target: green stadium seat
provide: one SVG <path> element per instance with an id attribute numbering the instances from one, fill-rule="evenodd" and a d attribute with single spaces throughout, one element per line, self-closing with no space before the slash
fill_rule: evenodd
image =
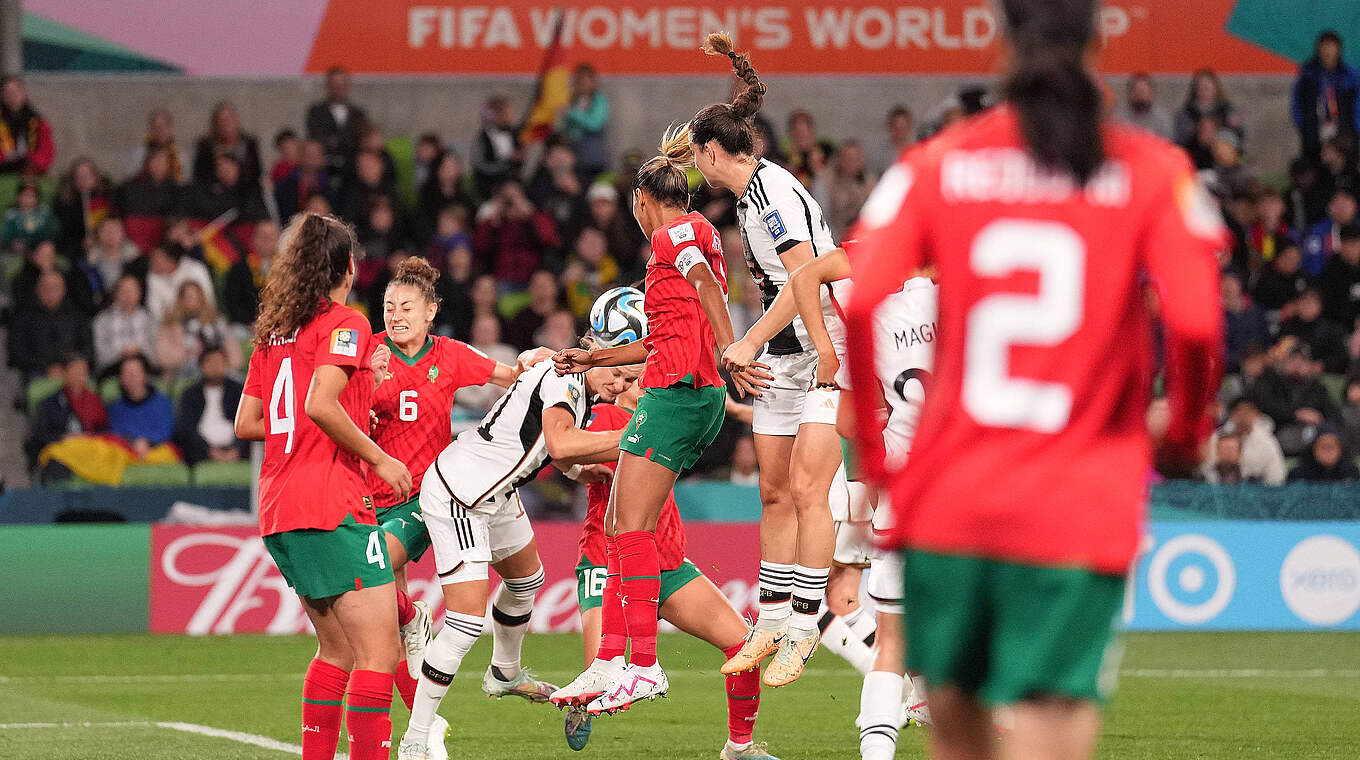
<path id="1" fill-rule="evenodd" d="M 180 397 L 187 388 L 198 379 L 194 377 L 176 377 L 167 387 L 167 394 L 173 404 L 177 405 Z"/>
<path id="2" fill-rule="evenodd" d="M 414 144 L 410 137 L 401 136 L 387 138 L 384 147 L 394 164 L 395 184 L 400 202 L 408 209 L 415 209 L 418 191 L 415 185 L 415 165 Z"/>
<path id="3" fill-rule="evenodd" d="M 1333 402 L 1339 406 L 1344 406 L 1344 400 L 1343 396 L 1346 383 L 1346 376 L 1341 374 L 1329 374 L 1322 375 L 1321 380 Z"/>
<path id="4" fill-rule="evenodd" d="M 120 395 L 120 386 L 118 376 L 110 376 L 100 382 L 97 390 L 99 395 L 106 405 L 116 401 Z"/>
<path id="5" fill-rule="evenodd" d="M 224 462 L 204 461 L 194 467 L 192 472 L 194 484 L 200 486 L 250 486 L 252 474 L 250 461 Z"/>
<path id="6" fill-rule="evenodd" d="M 191 484 L 190 470 L 186 465 L 177 463 L 171 464 L 132 464 L 125 469 L 122 482 L 122 486 L 186 486 Z"/>
<path id="7" fill-rule="evenodd" d="M 33 416 L 41 402 L 62 388 L 64 382 L 60 379 L 43 376 L 36 378 L 30 382 L 25 391 L 26 404 L 29 416 Z"/>

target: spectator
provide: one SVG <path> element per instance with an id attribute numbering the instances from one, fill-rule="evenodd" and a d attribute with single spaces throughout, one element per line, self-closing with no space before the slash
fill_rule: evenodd
<path id="1" fill-rule="evenodd" d="M 30 104 L 23 81 L 18 76 L 10 75 L 0 80 L 0 174 L 38 176 L 45 175 L 55 158 L 55 147 L 49 123 Z"/>
<path id="2" fill-rule="evenodd" d="M 380 127 L 374 124 L 368 124 L 361 134 L 359 149 L 359 153 L 368 153 L 378 156 L 382 163 L 382 179 L 396 193 L 395 176 L 396 178 L 395 162 L 386 146 L 386 140 Z"/>
<path id="3" fill-rule="evenodd" d="M 1291 227 L 1300 233 L 1306 231 L 1325 217 L 1327 204 L 1330 199 L 1332 189 L 1329 184 L 1321 181 L 1321 171 L 1315 163 L 1302 158 L 1297 158 L 1290 163 L 1290 184 L 1286 200 L 1288 205 L 1287 218 Z"/>
<path id="4" fill-rule="evenodd" d="M 55 241 L 58 231 L 57 220 L 51 209 L 40 203 L 37 185 L 29 180 L 20 185 L 15 201 L 15 205 L 7 210 L 0 225 L 0 244 L 6 249 L 21 255 L 25 254 L 40 242 Z"/>
<path id="5" fill-rule="evenodd" d="M 594 227 L 584 227 L 578 235 L 574 252 L 569 258 L 561 279 L 567 294 L 567 305 L 578 319 L 587 319 L 596 299 L 607 290 L 617 284 L 620 272 L 618 264 L 609 254 L 606 247 L 607 242 L 603 233 Z"/>
<path id="6" fill-rule="evenodd" d="M 472 163 L 478 190 L 484 196 L 516 173 L 521 157 L 521 149 L 517 132 L 514 125 L 515 117 L 509 100 L 501 95 L 492 95 L 486 102 L 481 111 L 481 127 L 476 142 L 476 148 Z"/>
<path id="7" fill-rule="evenodd" d="M 819 175 L 813 182 L 813 193 L 826 213 L 826 220 L 835 240 L 841 240 L 857 217 L 877 178 L 866 170 L 863 149 L 857 141 L 851 140 L 843 143 L 832 159 L 830 169 Z"/>
<path id="8" fill-rule="evenodd" d="M 1138 72 L 1128 77 L 1125 102 L 1119 112 L 1119 118 L 1166 139 L 1171 139 L 1173 132 L 1171 115 L 1166 109 L 1156 103 L 1156 87 L 1150 75 L 1146 72 Z"/>
<path id="9" fill-rule="evenodd" d="M 270 170 L 269 177 L 269 185 L 275 185 L 283 178 L 295 170 L 300 159 L 301 143 L 296 132 L 290 128 L 284 128 L 277 132 L 274 139 L 274 145 L 276 153 L 276 159 Z"/>
<path id="10" fill-rule="evenodd" d="M 1343 188 L 1337 190 L 1332 196 L 1327 205 L 1327 216 L 1310 229 L 1304 241 L 1302 269 L 1311 277 L 1318 277 L 1327 259 L 1334 253 L 1340 242 L 1340 229 L 1357 221 L 1357 200 L 1353 191 Z"/>
<path id="11" fill-rule="evenodd" d="M 1235 107 L 1227 97 L 1217 74 L 1213 70 L 1205 68 L 1194 72 L 1185 103 L 1175 117 L 1173 135 L 1174 141 L 1189 149 L 1193 148 L 1205 118 L 1211 120 L 1215 129 L 1209 134 L 1217 134 L 1217 127 L 1225 127 L 1236 132 L 1240 141 L 1243 137 L 1242 122 Z"/>
<path id="12" fill-rule="evenodd" d="M 213 108 L 208 134 L 198 140 L 195 154 L 192 181 L 203 188 L 220 181 L 218 160 L 223 154 L 235 158 L 240 183 L 246 188 L 258 188 L 262 176 L 261 161 L 257 138 L 242 131 L 236 109 L 230 102 L 222 101 Z"/>
<path id="13" fill-rule="evenodd" d="M 550 144 L 546 151 L 544 159 L 529 186 L 528 195 L 534 205 L 549 215 L 564 238 L 573 238 L 586 218 L 588 213 L 584 197 L 583 186 L 576 169 L 576 157 L 568 146 L 559 142 Z"/>
<path id="14" fill-rule="evenodd" d="M 1299 245 L 1291 239 L 1276 236 L 1273 243 L 1276 253 L 1269 265 L 1259 270 L 1254 277 L 1251 292 L 1253 300 L 1262 308 L 1275 313 L 1299 296 L 1307 286 L 1309 280 L 1301 268 L 1302 256 Z"/>
<path id="15" fill-rule="evenodd" d="M 141 256 L 136 246 L 126 238 L 121 220 L 115 217 L 107 217 L 100 222 L 92 239 L 84 260 L 83 268 L 88 277 L 95 304 L 102 306 L 117 280 L 129 265 Z"/>
<path id="16" fill-rule="evenodd" d="M 471 239 L 466 230 L 467 216 L 465 209 L 456 205 L 450 205 L 439 211 L 435 228 L 426 248 L 426 259 L 442 270 L 450 256 L 456 251 L 461 249 L 471 255 Z"/>
<path id="17" fill-rule="evenodd" d="M 1250 344 L 1244 349 L 1241 364 L 1241 371 L 1237 374 L 1225 374 L 1217 396 L 1218 403 L 1226 405 L 1241 396 L 1251 396 L 1256 384 L 1271 364 L 1270 354 L 1259 344 Z"/>
<path id="18" fill-rule="evenodd" d="M 1360 74 L 1342 60 L 1342 38 L 1334 31 L 1328 30 L 1319 35 L 1315 44 L 1314 55 L 1303 64 L 1293 87 L 1292 100 L 1292 117 L 1299 134 L 1304 157 L 1317 161 L 1324 142 L 1334 136 L 1344 134 L 1355 137 L 1357 130 L 1357 114 L 1360 107 Z"/>
<path id="19" fill-rule="evenodd" d="M 1353 223 L 1342 228 L 1339 235 L 1339 245 L 1336 252 L 1323 267 L 1317 286 L 1322 300 L 1324 316 L 1334 322 L 1344 332 L 1349 331 L 1355 323 L 1356 317 L 1360 315 L 1360 225 Z"/>
<path id="20" fill-rule="evenodd" d="M 560 246 L 557 230 L 551 219 L 544 213 L 534 208 L 528 200 L 520 183 L 515 179 L 503 181 L 493 196 L 478 213 L 478 222 L 473 235 L 473 248 L 482 259 L 482 270 L 492 272 L 498 280 L 517 288 L 523 287 L 535 269 L 542 265 L 545 252 L 555 250 Z"/>
<path id="21" fill-rule="evenodd" d="M 749 436 L 742 436 L 736 440 L 732 455 L 732 465 L 728 481 L 734 485 L 745 486 L 757 486 L 759 481 L 759 473 L 753 438 Z"/>
<path id="22" fill-rule="evenodd" d="M 1230 402 L 1228 420 L 1213 435 L 1208 456 L 1202 467 L 1202 474 L 1209 483 L 1225 483 L 1245 481 L 1279 485 L 1285 481 L 1285 459 L 1279 443 L 1273 435 L 1274 423 L 1261 413 L 1249 398 L 1241 397 Z M 1236 450 L 1226 452 L 1221 447 L 1225 441 L 1231 441 L 1230 447 Z M 1235 481 L 1224 478 L 1234 472 L 1239 479 Z M 1231 466 L 1228 470 L 1223 469 L 1224 464 Z"/>
<path id="23" fill-rule="evenodd" d="M 276 181 L 274 187 L 275 206 L 281 222 L 286 223 L 294 217 L 313 195 L 321 195 L 329 197 L 332 190 L 331 178 L 326 167 L 326 157 L 321 141 L 307 140 L 299 147 L 297 164 L 291 170 Z"/>
<path id="24" fill-rule="evenodd" d="M 1343 372 L 1348 362 L 1343 330 L 1322 315 L 1323 304 L 1318 289 L 1306 288 L 1293 305 L 1293 315 L 1280 324 L 1279 337 L 1293 337 L 1300 343 L 1307 346 L 1311 357 L 1321 362 L 1327 372 Z"/>
<path id="25" fill-rule="evenodd" d="M 148 364 L 143 356 L 129 356 L 120 361 L 118 372 L 120 395 L 107 409 L 111 430 L 130 446 L 139 459 L 145 459 L 152 449 L 170 440 L 174 429 L 174 417 L 172 405 L 167 396 L 150 384 Z"/>
<path id="26" fill-rule="evenodd" d="M 266 219 L 255 226 L 247 254 L 235 263 L 227 273 L 223 297 L 223 306 L 230 324 L 248 326 L 253 324 L 259 307 L 259 296 L 278 246 L 280 232 L 277 223 Z"/>
<path id="27" fill-rule="evenodd" d="M 1270 263 L 1274 258 L 1278 250 L 1277 237 L 1292 237 L 1293 233 L 1285 218 L 1287 208 L 1284 200 L 1278 192 L 1266 188 L 1255 202 L 1255 218 L 1248 229 L 1247 242 L 1251 255 L 1251 271 L 1255 272 L 1264 264 Z"/>
<path id="28" fill-rule="evenodd" d="M 431 132 L 421 133 L 416 142 L 413 159 L 414 164 L 413 185 L 415 190 L 419 191 L 434 172 L 437 164 L 445 150 L 438 134 Z"/>
<path id="29" fill-rule="evenodd" d="M 57 255 L 55 247 L 51 242 L 42 242 L 29 251 L 12 285 L 12 302 L 16 312 L 38 305 L 38 281 L 44 273 L 53 272 L 62 277 L 66 283 L 68 296 L 79 311 L 87 314 L 93 312 L 93 297 L 88 279 L 80 267 L 73 266 Z"/>
<path id="30" fill-rule="evenodd" d="M 343 176 L 350 171 L 364 132 L 369 122 L 365 111 L 350 101 L 350 72 L 342 66 L 334 66 L 327 70 L 325 77 L 325 98 L 309 107 L 306 116 L 307 139 L 320 141 L 325 151 L 328 168 L 338 176 Z"/>
<path id="31" fill-rule="evenodd" d="M 1243 165 L 1239 137 L 1232 129 L 1219 128 L 1214 139 L 1210 145 L 1212 163 L 1200 173 L 1201 179 L 1209 190 L 1226 206 L 1230 200 L 1247 199 L 1253 187 L 1259 183 L 1256 177 Z"/>
<path id="32" fill-rule="evenodd" d="M 577 159 L 577 168 L 580 185 L 588 184 L 606 168 L 605 129 L 608 123 L 609 105 L 604 93 L 599 90 L 598 75 L 593 66 L 582 62 L 576 69 L 572 78 L 570 104 L 563 117 L 562 130 L 566 136 Z"/>
<path id="33" fill-rule="evenodd" d="M 73 354 L 87 355 L 91 348 L 90 324 L 85 316 L 67 298 L 66 280 L 58 271 L 46 271 L 37 280 L 37 302 L 18 312 L 10 325 L 9 338 L 9 362 L 20 371 L 25 383 L 47 372 L 48 368 Z"/>
<path id="34" fill-rule="evenodd" d="M 469 343 L 492 359 L 509 366 L 514 366 L 517 361 L 517 352 L 515 348 L 501 341 L 501 325 L 498 319 L 489 314 L 480 314 L 471 323 L 471 334 Z M 459 389 L 454 398 L 455 405 L 471 417 L 480 418 L 486 414 L 495 402 L 506 393 L 506 389 L 491 383 L 481 386 L 466 387 Z"/>
<path id="35" fill-rule="evenodd" d="M 472 269 L 473 258 L 470 246 L 459 246 L 452 249 L 446 257 L 444 276 L 435 282 L 435 290 L 440 299 L 440 306 L 435 319 L 433 330 L 438 334 L 466 341 L 470 339 L 474 310 L 471 294 L 473 284 Z M 493 304 L 495 299 L 494 281 L 491 287 Z M 497 319 L 497 341 L 499 341 L 500 327 Z"/>
<path id="36" fill-rule="evenodd" d="M 1349 189 L 1354 193 L 1360 189 L 1360 173 L 1357 173 L 1355 136 L 1347 133 L 1334 136 L 1324 141 L 1320 156 L 1320 183 L 1326 190 L 1328 195 L 1341 188 Z"/>
<path id="37" fill-rule="evenodd" d="M 390 196 L 381 195 L 374 198 L 364 222 L 358 226 L 358 238 L 363 254 L 356 259 L 355 287 L 365 294 L 373 289 L 382 272 L 386 269 L 392 257 L 399 251 L 408 251 L 409 243 L 395 203 Z"/>
<path id="38" fill-rule="evenodd" d="M 627 279 L 641 279 L 645 260 L 638 257 L 639 244 L 649 243 L 632 217 L 631 210 L 625 212 L 621 207 L 619 193 L 613 185 L 597 182 L 589 187 L 586 194 L 587 207 L 589 214 L 588 224 L 604 232 L 607 240 L 607 249 L 616 260 Z M 631 190 L 626 197 L 631 197 Z"/>
<path id="39" fill-rule="evenodd" d="M 212 348 L 204 351 L 199 360 L 201 379 L 186 388 L 180 398 L 172 436 L 174 442 L 179 448 L 186 463 L 193 465 L 202 461 L 231 462 L 249 458 L 248 443 L 237 439 L 234 430 L 234 418 L 243 388 L 241 383 L 227 375 L 228 359 L 223 350 Z"/>
<path id="40" fill-rule="evenodd" d="M 149 258 L 149 271 L 146 278 L 146 305 L 155 323 L 159 325 L 176 300 L 184 283 L 192 281 L 198 284 L 209 304 L 215 303 L 211 274 L 203 263 L 187 255 L 185 249 L 179 244 L 169 243 L 152 249 Z"/>
<path id="41" fill-rule="evenodd" d="M 149 113 L 147 119 L 147 129 L 143 142 L 133 150 L 126 171 L 126 175 L 133 175 L 143 170 L 146 162 L 147 154 L 156 149 L 166 150 L 169 158 L 169 175 L 175 184 L 183 184 L 186 180 L 184 172 L 184 158 L 177 145 L 174 130 L 173 118 L 169 111 L 163 108 L 156 108 Z"/>
<path id="42" fill-rule="evenodd" d="M 1226 326 L 1225 330 L 1227 371 L 1234 374 L 1240 370 L 1243 351 L 1249 345 L 1265 345 L 1271 340 L 1269 326 L 1264 312 L 1244 296 L 1242 281 L 1237 273 L 1227 272 L 1222 275 L 1220 286 L 1221 305 L 1224 311 Z"/>
<path id="43" fill-rule="evenodd" d="M 531 274 L 528 285 L 529 304 L 516 313 L 506 326 L 503 332 L 505 340 L 521 351 L 537 346 L 535 336 L 550 315 L 562 309 L 558 279 L 551 271 L 540 269 Z M 480 277 L 474 288 L 474 304 L 477 299 L 477 287 L 483 287 Z"/>
<path id="44" fill-rule="evenodd" d="M 1343 391 L 1340 417 L 1343 433 L 1343 443 L 1350 452 L 1360 450 L 1360 377 L 1352 376 L 1347 380 Z"/>
<path id="45" fill-rule="evenodd" d="M 114 193 L 112 185 L 91 160 L 82 157 L 75 160 L 68 171 L 60 180 L 54 206 L 59 228 L 58 243 L 58 252 L 73 259 L 78 258 L 84 249 L 87 236 L 94 231 L 101 220 L 113 213 Z"/>
<path id="46" fill-rule="evenodd" d="M 469 293 L 469 299 L 472 310 L 472 319 L 482 316 L 490 316 L 494 318 L 501 324 L 503 334 L 506 324 L 499 311 L 499 292 L 497 282 L 493 275 L 483 274 L 473 280 Z M 530 295 L 533 293 L 533 284 L 531 279 Z"/>
<path id="47" fill-rule="evenodd" d="M 814 179 L 825 171 L 829 160 L 836 150 L 835 144 L 816 135 L 814 120 L 810 112 L 799 108 L 789 116 L 788 123 L 789 134 L 783 152 L 787 158 L 787 168 L 806 188 L 812 189 Z"/>
<path id="48" fill-rule="evenodd" d="M 148 250 L 162 240 L 167 218 L 182 212 L 183 199 L 180 185 L 176 182 L 171 174 L 171 155 L 166 148 L 156 147 L 147 149 L 142 169 L 118 189 L 118 207 L 125 219 L 125 232 L 140 251 Z"/>
<path id="49" fill-rule="evenodd" d="M 1360 480 L 1360 470 L 1347 452 L 1339 432 L 1334 426 L 1326 425 L 1320 429 L 1310 445 L 1305 449 L 1300 459 L 1300 463 L 1289 472 L 1288 482 L 1339 482 Z"/>
<path id="50" fill-rule="evenodd" d="M 234 212 L 234 216 L 224 217 L 224 223 L 255 222 L 268 217 L 257 178 L 251 182 L 244 175 L 244 169 L 233 153 L 221 153 L 213 161 L 214 173 L 212 180 L 206 183 L 196 182 L 190 192 L 186 210 L 190 218 L 206 222 L 216 220 Z"/>
<path id="51" fill-rule="evenodd" d="M 392 198 L 395 194 L 395 184 L 385 176 L 384 162 L 381 154 L 364 151 L 359 153 L 354 160 L 355 176 L 346 179 L 337 206 L 337 213 L 344 219 L 357 227 L 367 220 L 371 207 L 378 197 Z"/>
<path id="52" fill-rule="evenodd" d="M 206 351 L 217 349 L 225 352 L 230 368 L 239 369 L 243 364 L 240 347 L 231 337 L 226 319 L 219 314 L 198 282 L 186 281 L 179 288 L 175 302 L 165 315 L 157 335 L 157 361 L 167 378 L 191 375 L 198 366 L 200 358 Z"/>
<path id="53" fill-rule="evenodd" d="M 437 224 L 437 217 L 441 210 L 451 205 L 463 208 L 467 219 L 471 219 L 477 210 L 477 203 L 470 189 L 471 181 L 464 175 L 462 162 L 456 153 L 450 150 L 442 154 L 437 160 L 430 176 L 420 187 L 417 216 L 417 234 L 427 239 L 433 232 Z"/>
<path id="54" fill-rule="evenodd" d="M 1250 391 L 1253 403 L 1274 421 L 1277 438 L 1286 456 L 1295 456 L 1304 450 L 1304 443 L 1324 421 L 1337 416 L 1327 389 L 1320 380 L 1322 365 L 1312 359 L 1306 345 L 1296 345 L 1289 348 L 1287 342 L 1284 357 L 1265 370 Z"/>
<path id="55" fill-rule="evenodd" d="M 108 429 L 108 418 L 103 402 L 90 386 L 90 370 L 88 362 L 83 356 L 73 355 L 65 363 L 63 373 L 63 387 L 39 403 L 31 423 L 30 434 L 24 445 L 30 467 L 34 466 L 42 449 L 71 435 L 93 433 Z"/>
<path id="56" fill-rule="evenodd" d="M 915 121 L 912 112 L 904 105 L 896 105 L 888 112 L 886 120 L 886 133 L 867 150 L 869 170 L 879 176 L 895 163 L 899 155 L 914 142 Z"/>
<path id="57" fill-rule="evenodd" d="M 93 331 L 96 370 L 101 373 L 113 367 L 124 357 L 139 354 L 146 356 L 154 355 L 157 327 L 148 310 L 141 305 L 142 289 L 140 281 L 135 276 L 128 274 L 119 278 L 115 284 L 111 303 L 94 318 Z"/>
<path id="58" fill-rule="evenodd" d="M 550 313 L 541 326 L 535 333 L 532 345 L 545 347 L 555 351 L 559 351 L 576 347 L 578 339 L 575 318 L 570 311 L 563 309 Z"/>

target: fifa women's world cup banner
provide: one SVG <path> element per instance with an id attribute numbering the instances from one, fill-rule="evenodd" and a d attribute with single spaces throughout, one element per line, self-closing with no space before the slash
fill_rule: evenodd
<path id="1" fill-rule="evenodd" d="M 248 0 L 185 2 L 180 0 L 26 0 L 28 12 L 192 74 L 293 75 L 343 65 L 360 74 L 535 74 L 550 50 L 560 50 L 567 62 L 586 61 L 611 74 L 713 74 L 720 69 L 696 53 L 707 31 L 728 30 L 742 49 L 751 49 L 762 72 L 774 74 L 899 73 L 986 74 L 998 68 L 1000 22 L 991 0 L 920 0 L 897 3 L 850 0 L 835 3 L 775 1 L 745 4 L 623 0 L 554 3 L 541 0 L 507 0 L 500 2 L 417 0 L 297 0 L 267 5 Z M 1107 0 L 1097 20 L 1103 44 L 1099 67 L 1106 72 L 1186 73 L 1205 66 L 1224 73 L 1273 74 L 1293 72 L 1294 63 L 1228 31 L 1230 17 L 1255 0 Z M 203 34 L 164 34 L 165 29 L 210 31 L 211 44 L 202 44 Z"/>

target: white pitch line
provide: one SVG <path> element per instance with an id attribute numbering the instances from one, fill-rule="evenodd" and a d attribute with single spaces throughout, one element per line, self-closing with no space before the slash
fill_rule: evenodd
<path id="1" fill-rule="evenodd" d="M 1335 669 L 1315 668 L 1290 670 L 1284 669 L 1128 669 L 1119 671 L 1121 676 L 1140 678 L 1198 679 L 1301 678 L 1360 678 L 1360 669 Z"/>
<path id="2" fill-rule="evenodd" d="M 299 681 L 303 678 L 302 674 L 267 673 L 269 674 L 179 674 L 75 675 L 43 676 L 39 675 L 25 676 L 0 676 L 0 684 L 13 683 L 48 682 L 55 683 L 110 683 L 117 684 L 140 683 L 170 683 L 288 681 Z"/>
<path id="3" fill-rule="evenodd" d="M 42 722 L 20 723 L 0 723 L 0 730 L 15 729 L 115 728 L 142 728 L 153 727 L 232 741 L 269 750 L 301 756 L 302 752 L 301 746 L 276 740 L 268 737 L 189 723 L 164 721 L 160 722 L 136 721 L 109 721 L 105 722 Z M 336 754 L 336 760 L 348 760 L 347 754 Z"/>

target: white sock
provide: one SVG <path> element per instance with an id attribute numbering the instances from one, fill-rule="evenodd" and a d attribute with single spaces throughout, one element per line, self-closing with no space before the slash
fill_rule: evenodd
<path id="1" fill-rule="evenodd" d="M 823 611 L 818 623 L 822 634 L 822 645 L 848 662 L 862 674 L 866 674 L 872 670 L 877 653 L 862 641 L 857 634 L 847 623 L 847 618 L 836 616 L 829 609 Z"/>
<path id="2" fill-rule="evenodd" d="M 441 630 L 425 650 L 421 676 L 417 686 L 407 734 L 428 740 L 429 729 L 440 704 L 465 656 L 476 641 L 484 625 L 484 617 L 448 612 Z"/>
<path id="3" fill-rule="evenodd" d="M 793 587 L 791 603 L 792 617 L 790 624 L 790 631 L 795 631 L 805 637 L 816 631 L 822 598 L 824 597 L 830 568 L 811 568 L 795 563 L 793 574 Z"/>
<path id="4" fill-rule="evenodd" d="M 877 616 L 875 611 L 861 606 L 842 618 L 844 622 L 867 647 L 873 648 L 875 644 L 877 625 Z"/>
<path id="5" fill-rule="evenodd" d="M 490 662 L 506 680 L 512 679 L 520 673 L 522 645 L 532 614 L 535 595 L 545 582 L 545 571 L 540 567 L 536 573 L 526 578 L 504 578 L 492 605 L 492 618 L 493 648 Z"/>
<path id="6" fill-rule="evenodd" d="M 782 627 L 788 619 L 791 612 L 791 594 L 793 586 L 794 565 L 761 560 L 758 579 L 759 593 L 759 613 L 756 626 L 761 628 L 774 629 Z"/>
<path id="7" fill-rule="evenodd" d="M 912 706 L 927 701 L 927 685 L 925 679 L 919 675 L 914 675 L 910 677 L 912 689 Z"/>
<path id="8" fill-rule="evenodd" d="M 905 680 L 903 676 L 892 672 L 875 670 L 868 673 L 864 679 L 861 696 L 861 710 L 856 722 L 860 730 L 860 751 L 862 760 L 892 760 L 895 754 Z"/>

